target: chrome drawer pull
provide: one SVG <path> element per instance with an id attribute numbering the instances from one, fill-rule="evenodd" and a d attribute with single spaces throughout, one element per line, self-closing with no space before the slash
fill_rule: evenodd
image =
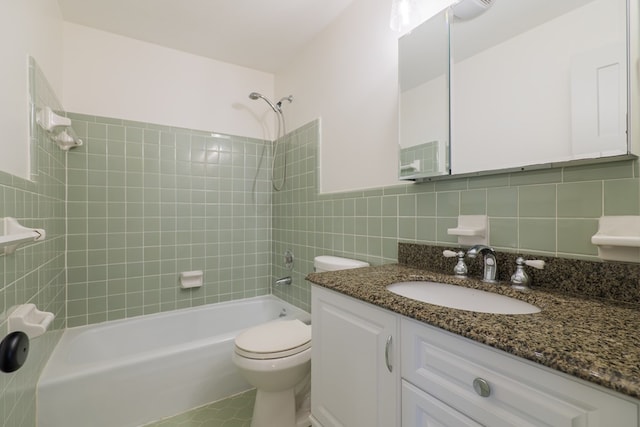
<path id="1" fill-rule="evenodd" d="M 473 387 L 477 394 L 481 396 L 482 397 L 488 397 L 491 393 L 491 391 L 489 383 L 485 380 L 481 378 L 476 378 L 473 382 Z"/>
<path id="2" fill-rule="evenodd" d="M 389 372 L 392 372 L 392 368 L 393 368 L 390 362 L 390 352 L 392 341 L 392 335 L 388 336 L 388 337 L 386 341 L 385 352 L 385 358 L 386 366 Z"/>

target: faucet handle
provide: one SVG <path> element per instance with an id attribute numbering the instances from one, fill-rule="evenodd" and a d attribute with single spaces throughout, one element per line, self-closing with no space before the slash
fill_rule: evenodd
<path id="1" fill-rule="evenodd" d="M 511 277 L 511 287 L 515 289 L 522 290 L 528 290 L 531 280 L 528 274 L 524 271 L 524 266 L 527 265 L 537 269 L 544 269 L 545 261 L 541 260 L 526 260 L 519 256 L 516 260 L 516 271 Z"/>
<path id="2" fill-rule="evenodd" d="M 524 260 L 524 264 L 533 267 L 537 269 L 544 269 L 546 263 L 542 260 Z"/>
<path id="3" fill-rule="evenodd" d="M 466 277 L 467 273 L 468 273 L 468 269 L 464 261 L 465 253 L 464 251 L 459 251 L 457 252 L 449 250 L 444 250 L 442 255 L 448 258 L 454 257 L 458 257 L 458 261 L 454 269 L 454 275 L 457 277 Z"/>

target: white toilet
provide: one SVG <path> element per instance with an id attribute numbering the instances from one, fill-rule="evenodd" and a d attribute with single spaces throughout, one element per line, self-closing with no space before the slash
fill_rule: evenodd
<path id="1" fill-rule="evenodd" d="M 298 320 L 277 320 L 248 329 L 236 337 L 233 361 L 248 382 L 256 387 L 257 391 L 251 427 L 309 427 L 310 401 L 311 327 Z M 319 256 L 314 259 L 314 267 L 317 272 L 361 267 L 370 265 L 364 262 L 329 256 Z"/>

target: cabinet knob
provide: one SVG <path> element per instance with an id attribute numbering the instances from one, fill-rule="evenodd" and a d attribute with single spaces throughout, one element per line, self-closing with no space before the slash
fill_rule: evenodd
<path id="1" fill-rule="evenodd" d="M 489 383 L 485 380 L 481 378 L 476 378 L 473 382 L 473 387 L 477 394 L 481 396 L 482 397 L 488 397 L 491 393 L 491 391 Z"/>

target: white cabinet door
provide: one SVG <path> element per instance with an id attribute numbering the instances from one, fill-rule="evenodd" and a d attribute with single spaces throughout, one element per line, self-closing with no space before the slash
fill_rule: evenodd
<path id="1" fill-rule="evenodd" d="M 489 347 L 427 325 L 403 318 L 401 324 L 403 349 L 402 376 L 432 396 L 454 408 L 483 425 L 494 427 L 577 427 L 638 427 L 638 407 L 637 402 L 606 390 L 533 363 L 512 356 Z M 484 391 L 476 382 L 484 383 Z"/>
<path id="2" fill-rule="evenodd" d="M 398 323 L 397 316 L 390 312 L 323 288 L 312 286 L 312 415 L 315 425 L 326 427 L 390 427 L 399 425 L 399 362 Z"/>
<path id="3" fill-rule="evenodd" d="M 402 427 L 482 427 L 482 426 L 458 411 L 407 382 L 402 380 Z"/>

